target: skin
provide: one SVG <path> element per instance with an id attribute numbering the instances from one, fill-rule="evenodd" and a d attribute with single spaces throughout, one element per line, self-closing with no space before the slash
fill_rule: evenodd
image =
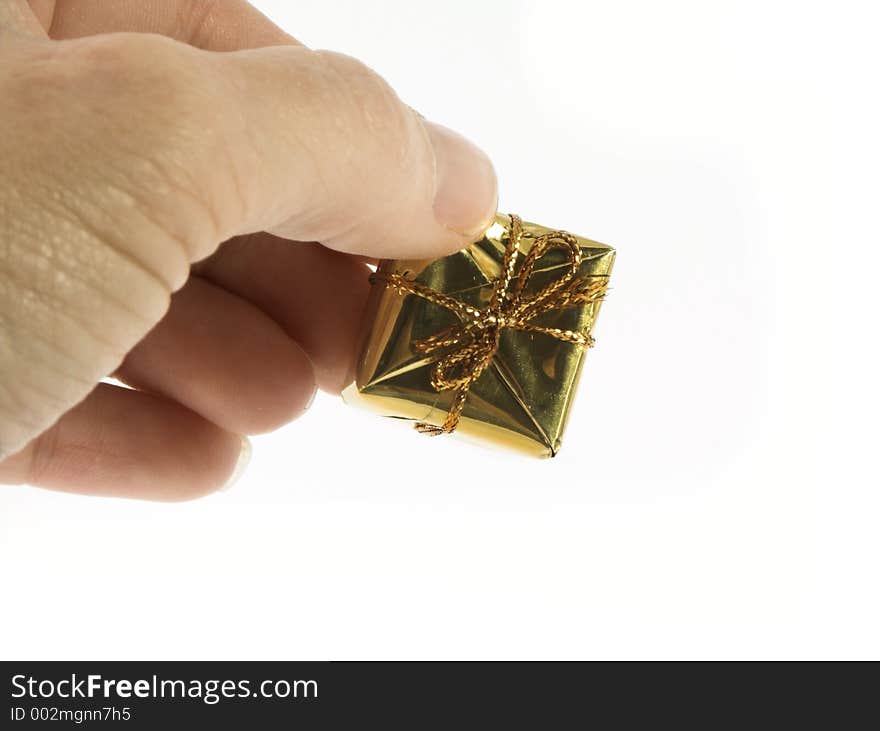
<path id="1" fill-rule="evenodd" d="M 245 435 L 272 430 L 304 413 L 318 388 L 338 393 L 351 370 L 367 284 L 367 261 L 382 257 L 441 257 L 478 238 L 494 215 L 497 193 L 494 171 L 485 155 L 458 135 L 419 117 L 375 73 L 351 57 L 305 48 L 241 0 L 171 0 L 0 0 L 0 376 L 0 481 L 99 495 L 182 501 L 209 493 L 227 484 L 248 451 Z M 134 388 L 100 383 L 110 374 Z"/>

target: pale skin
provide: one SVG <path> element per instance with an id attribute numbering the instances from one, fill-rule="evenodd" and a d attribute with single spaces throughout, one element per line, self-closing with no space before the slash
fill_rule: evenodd
<path id="1" fill-rule="evenodd" d="M 463 138 L 416 115 L 372 70 L 348 56 L 306 48 L 241 0 L 0 0 L 0 481 L 96 495 L 172 500 L 197 498 L 225 486 L 248 450 L 246 436 L 274 429 L 305 413 L 317 388 L 337 393 L 351 373 L 369 271 L 366 261 L 382 257 L 434 257 L 455 251 L 476 239 L 494 215 L 498 190 L 488 157 Z M 111 375 L 135 388 L 100 383 Z"/>

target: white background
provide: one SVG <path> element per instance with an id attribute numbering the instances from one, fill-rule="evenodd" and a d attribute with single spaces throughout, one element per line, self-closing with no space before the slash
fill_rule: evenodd
<path id="1" fill-rule="evenodd" d="M 502 210 L 617 245 L 618 262 L 561 456 L 551 461 L 531 461 L 440 439 L 423 439 L 404 426 L 353 410 L 320 396 L 308 418 L 256 440 L 251 469 L 232 490 L 194 503 L 166 505 L 70 496 L 21 487 L 0 489 L 0 655 L 7 658 L 879 658 L 880 650 L 878 570 L 876 295 L 878 135 L 876 26 L 868 3 L 750 2 L 268 2 L 257 4 L 301 41 L 357 55 L 386 76 L 410 105 L 473 138 L 491 154 L 500 173 Z"/>

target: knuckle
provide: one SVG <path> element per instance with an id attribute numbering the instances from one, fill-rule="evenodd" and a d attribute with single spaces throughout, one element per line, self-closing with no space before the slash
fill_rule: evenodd
<path id="1" fill-rule="evenodd" d="M 223 94 L 214 93 L 215 76 L 208 72 L 203 53 L 162 36 L 139 34 L 113 34 L 92 39 L 76 48 L 71 63 L 77 70 L 77 86 L 92 98 L 103 119 L 98 124 L 103 134 L 92 133 L 92 148 L 105 144 L 98 158 L 106 167 L 111 167 L 119 188 L 132 197 L 142 215 L 167 233 L 175 245 L 180 245 L 189 260 L 198 258 L 212 245 L 223 225 L 220 216 L 224 209 L 212 196 L 213 189 L 199 184 L 223 153 L 223 141 L 217 105 Z"/>
<path id="2" fill-rule="evenodd" d="M 147 142 L 156 149 L 175 142 L 186 132 L 207 127 L 204 123 L 209 112 L 205 107 L 204 73 L 198 52 L 163 36 L 128 33 L 117 33 L 60 42 L 49 47 L 40 58 L 21 74 L 23 93 L 30 93 L 35 103 L 30 112 L 47 115 L 51 131 L 77 132 L 78 139 L 99 143 L 97 150 L 106 150 L 108 144 L 117 145 L 124 139 L 140 146 Z M 47 100 L 64 109 L 65 117 L 49 116 Z"/>
<path id="3" fill-rule="evenodd" d="M 334 142 L 329 154 L 347 156 L 341 162 L 350 172 L 349 179 L 359 180 L 363 187 L 380 186 L 387 190 L 389 181 L 402 180 L 418 180 L 418 173 L 425 165 L 426 147 L 420 124 L 410 108 L 401 101 L 391 86 L 377 73 L 357 59 L 335 52 L 315 51 L 323 82 L 329 90 L 330 115 L 336 127 L 333 134 Z M 365 198 L 355 196 L 350 203 L 355 206 L 363 203 Z M 329 113 L 325 109 L 323 118 Z"/>
<path id="4" fill-rule="evenodd" d="M 139 56 L 136 52 L 137 48 L 145 45 L 144 38 L 133 34 L 106 34 L 75 40 L 62 46 L 64 60 L 78 75 L 111 81 L 122 78 Z"/>
<path id="5" fill-rule="evenodd" d="M 180 0 L 178 15 L 179 21 L 179 33 L 178 37 L 185 38 L 187 42 L 198 47 L 202 47 L 216 30 L 218 18 L 224 11 L 227 0 Z"/>
<path id="6" fill-rule="evenodd" d="M 211 112 L 205 87 L 208 79 L 200 52 L 163 36 L 142 34 L 113 34 L 83 40 L 89 41 L 74 48 L 71 63 L 77 74 L 77 92 L 93 97 L 101 107 L 101 113 L 118 123 L 129 125 L 128 130 L 146 130 L 151 143 L 172 142 L 181 134 L 191 135 L 195 130 L 211 130 L 206 123 Z"/>
<path id="7" fill-rule="evenodd" d="M 350 115 L 355 127 L 377 143 L 398 143 L 407 141 L 412 122 L 410 112 L 400 101 L 395 91 L 381 76 L 359 60 L 343 54 L 329 51 L 315 51 L 316 56 L 324 71 L 325 79 L 335 100 Z"/>
<path id="8" fill-rule="evenodd" d="M 58 42 L 34 49 L 6 80 L 12 79 L 12 88 L 6 91 L 30 106 L 31 114 L 38 114 L 64 102 L 66 114 L 76 117 L 87 114 L 114 120 L 146 122 L 164 113 L 162 121 L 185 110 L 185 118 L 200 111 L 199 86 L 192 77 L 201 69 L 192 60 L 198 52 L 171 39 L 156 35 L 128 33 L 114 33 Z M 56 115 L 50 119 L 58 126 L 66 121 Z"/>
<path id="9" fill-rule="evenodd" d="M 222 217 L 235 215 L 234 206 L 223 206 L 214 194 L 215 186 L 203 184 L 221 152 L 222 134 L 212 108 L 214 74 L 207 72 L 204 53 L 160 36 L 125 33 L 40 44 L 18 59 L 11 73 L 0 75 L 1 121 L 14 134 L 0 137 L 0 151 L 8 181 L 6 194 L 0 189 L 0 208 L 11 202 L 9 190 L 34 208 L 33 219 L 38 225 L 58 217 L 63 223 L 137 255 L 143 253 L 160 276 L 170 284 L 179 280 L 188 262 L 205 255 L 221 237 L 217 231 L 227 223 Z"/>

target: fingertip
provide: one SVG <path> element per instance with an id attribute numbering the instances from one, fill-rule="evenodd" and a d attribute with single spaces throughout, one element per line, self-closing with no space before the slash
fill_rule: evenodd
<path id="1" fill-rule="evenodd" d="M 0 463 L 0 482 L 23 483 L 54 490 L 97 496 L 120 497 L 172 502 L 192 500 L 216 492 L 242 471 L 245 446 L 241 436 L 220 427 L 178 404 L 158 396 L 107 384 L 100 384 L 87 398 L 19 453 Z"/>
<path id="2" fill-rule="evenodd" d="M 275 48 L 226 56 L 223 75 L 240 76 L 249 98 L 242 106 L 250 113 L 246 124 L 236 127 L 236 134 L 247 134 L 246 161 L 255 171 L 253 201 L 231 233 L 265 230 L 281 237 L 301 241 L 317 241 L 340 252 L 384 258 L 433 258 L 454 252 L 477 240 L 490 224 L 496 211 L 498 188 L 496 172 L 487 154 L 460 134 L 422 118 L 402 101 L 384 79 L 358 60 L 333 52 Z"/>
<path id="3" fill-rule="evenodd" d="M 459 133 L 433 122 L 425 121 L 424 126 L 430 140 L 435 162 L 435 189 L 433 207 L 434 216 L 440 225 L 450 230 L 459 237 L 455 243 L 459 249 L 478 239 L 491 223 L 496 212 L 498 195 L 497 178 L 494 167 L 486 153 Z"/>
<path id="4" fill-rule="evenodd" d="M 398 187 L 403 191 L 398 197 L 397 207 L 382 215 L 384 202 L 374 201 L 374 215 L 365 215 L 363 224 L 348 227 L 343 235 L 323 241 L 331 248 L 351 254 L 390 259 L 431 259 L 449 255 L 467 247 L 481 238 L 492 223 L 497 212 L 498 190 L 497 176 L 490 159 L 479 147 L 458 133 L 441 125 L 425 120 L 413 112 L 422 131 L 425 151 L 423 156 L 430 180 L 424 186 L 414 181 L 398 181 Z"/>
<path id="5" fill-rule="evenodd" d="M 231 487 L 240 478 L 247 466 L 250 456 L 250 442 L 241 435 L 226 431 L 209 422 L 195 422 L 188 435 L 189 443 L 178 450 L 165 452 L 177 462 L 172 474 L 156 473 L 149 490 L 144 487 L 130 493 L 119 492 L 115 496 L 154 500 L 161 502 L 185 502 L 201 498 Z"/>
<path id="6" fill-rule="evenodd" d="M 245 434 L 256 434 L 271 431 L 301 416 L 312 402 L 316 388 L 316 376 L 313 362 L 306 350 L 254 304 L 198 276 L 193 276 L 182 289 L 173 296 L 171 307 L 163 320 L 130 352 L 117 372 L 119 378 L 132 386 L 167 396 L 231 432 Z"/>
<path id="7" fill-rule="evenodd" d="M 306 406 L 316 391 L 312 383 L 325 392 L 338 393 L 348 384 L 359 343 L 362 315 L 370 292 L 369 267 L 362 262 L 316 243 L 293 243 L 264 233 L 232 240 L 223 245 L 217 255 L 203 262 L 198 269 L 200 276 L 256 306 L 282 329 L 292 347 L 301 348 L 310 369 L 293 367 L 301 362 L 274 358 L 272 363 L 260 363 L 260 370 L 276 374 L 270 394 L 294 387 L 295 382 L 305 382 L 308 373 L 310 388 L 302 397 Z"/>
<path id="8" fill-rule="evenodd" d="M 236 484 L 246 471 L 251 459 L 253 450 L 250 440 L 244 435 L 240 435 L 240 450 L 239 455 L 232 472 L 223 485 L 219 488 L 218 492 L 224 492 L 229 490 Z"/>
<path id="9" fill-rule="evenodd" d="M 274 430 L 303 416 L 313 403 L 318 387 L 314 364 L 305 349 L 298 343 L 288 338 L 285 343 L 278 343 L 272 356 L 273 361 L 261 363 L 254 371 L 259 373 L 263 381 L 243 387 L 246 398 L 229 400 L 220 418 L 225 428 L 233 429 L 244 434 L 263 434 Z M 218 414 L 224 406 L 218 405 Z"/>

